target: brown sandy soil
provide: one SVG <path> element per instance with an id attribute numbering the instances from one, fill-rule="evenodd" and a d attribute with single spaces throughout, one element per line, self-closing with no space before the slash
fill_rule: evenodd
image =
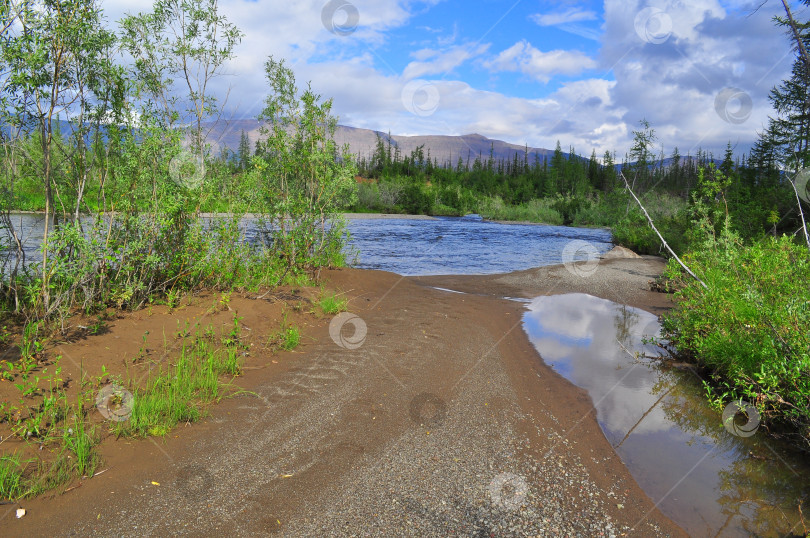
<path id="1" fill-rule="evenodd" d="M 121 361 L 137 355 L 146 329 L 154 350 L 180 323 L 203 316 L 227 327 L 236 310 L 253 343 L 239 385 L 252 392 L 222 400 L 201 423 L 180 426 L 164 439 L 135 440 L 107 438 L 101 446 L 104 474 L 71 484 L 74 489 L 0 507 L 3 535 L 208 535 L 212 534 L 314 536 L 385 536 L 684 535 L 638 487 L 599 429 L 590 398 L 542 363 L 521 328 L 522 304 L 501 298 L 582 291 L 659 313 L 669 305 L 666 296 L 647 291 L 647 284 L 664 266 L 659 258 L 603 261 L 587 278 L 562 266 L 495 276 L 403 278 L 390 273 L 344 269 L 324 273 L 327 288 L 346 293 L 356 323 L 367 327 L 366 337 L 354 350 L 351 322 L 345 325 L 337 344 L 329 334 L 329 318 L 305 314 L 317 290 L 300 291 L 301 299 L 232 299 L 228 309 L 205 315 L 217 296 L 196 298 L 197 304 L 173 311 L 142 311 L 111 322 L 109 332 L 59 347 L 75 359 Z M 263 339 L 278 328 L 281 308 L 304 304 L 294 321 L 304 327 L 303 345 L 293 353 L 271 353 L 260 348 Z M 26 508 L 26 517 L 15 520 L 14 508 Z M 468 292 L 463 294 L 437 290 L 433 286 Z"/>

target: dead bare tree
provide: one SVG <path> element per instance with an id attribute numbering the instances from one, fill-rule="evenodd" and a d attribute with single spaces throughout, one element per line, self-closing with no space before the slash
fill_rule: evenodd
<path id="1" fill-rule="evenodd" d="M 625 183 L 627 190 L 635 200 L 645 216 L 649 224 L 653 230 L 658 236 L 664 246 L 687 273 L 700 283 L 707 290 L 708 286 L 688 268 L 671 248 L 662 235 L 656 227 L 654 222 L 645 208 L 633 191 L 627 179 L 621 170 L 620 174 Z"/>
<path id="2" fill-rule="evenodd" d="M 796 42 L 797 48 L 802 59 L 806 66 L 810 69 L 810 57 L 803 41 L 797 24 L 793 16 L 789 6 L 786 0 L 781 1 L 787 16 L 786 22 L 790 28 L 792 36 Z"/>
<path id="3" fill-rule="evenodd" d="M 787 18 L 784 23 L 788 25 L 794 41 L 795 41 L 797 50 L 806 68 L 810 71 L 810 55 L 807 50 L 798 25 L 786 0 L 782 0 L 782 4 L 786 14 Z M 808 232 L 802 208 L 801 198 L 796 187 L 795 182 L 798 175 L 791 181 L 791 185 L 796 195 L 799 212 L 802 223 L 802 227 L 809 250 L 810 248 L 810 236 Z"/>
<path id="4" fill-rule="evenodd" d="M 810 235 L 808 235 L 807 225 L 806 224 L 804 214 L 802 209 L 801 200 L 798 190 L 796 186 L 796 177 L 794 180 L 790 182 L 796 196 L 798 207 L 802 225 L 802 229 L 804 233 L 808 249 L 810 249 Z"/>

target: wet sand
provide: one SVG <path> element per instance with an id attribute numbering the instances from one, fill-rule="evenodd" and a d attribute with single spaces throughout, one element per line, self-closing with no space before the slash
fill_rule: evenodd
<path id="1" fill-rule="evenodd" d="M 321 274 L 327 288 L 346 293 L 355 324 L 367 327 L 365 340 L 354 340 L 349 322 L 334 342 L 329 329 L 330 317 L 301 317 L 305 343 L 293 353 L 264 353 L 255 345 L 239 384 L 250 392 L 223 400 L 201 423 L 180 426 L 164 440 L 104 440 L 104 474 L 71 484 L 71 491 L 0 507 L 0 524 L 5 535 L 209 535 L 213 534 L 307 536 L 432 536 L 621 535 L 640 536 L 685 534 L 655 508 L 655 502 L 640 490 L 599 429 L 589 396 L 543 364 L 521 328 L 522 303 L 503 299 L 580 291 L 658 313 L 670 306 L 666 295 L 650 292 L 647 283 L 663 270 L 663 260 L 649 258 L 604 260 L 595 268 L 557 266 L 502 275 L 404 278 L 392 273 L 344 269 Z M 139 340 L 147 323 L 157 335 L 161 324 L 174 331 L 178 318 L 195 314 L 191 306 L 185 312 L 137 313 L 114 322 L 111 333 L 82 341 L 91 353 Z M 245 298 L 231 302 L 257 343 L 278 326 L 281 297 Z M 23 519 L 13 518 L 18 505 L 29 511 Z M 310 305 L 304 291 L 298 304 Z"/>

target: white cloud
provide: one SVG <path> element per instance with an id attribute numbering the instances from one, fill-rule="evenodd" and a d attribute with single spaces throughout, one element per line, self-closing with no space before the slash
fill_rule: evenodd
<path id="1" fill-rule="evenodd" d="M 668 155 L 677 144 L 682 155 L 700 148 L 721 151 L 727 142 L 742 144 L 738 149 L 745 151 L 772 111 L 767 96 L 770 88 L 789 71 L 791 59 L 788 42 L 770 20 L 778 11 L 776 5 L 763 5 L 753 17 L 750 10 L 728 11 L 717 1 L 675 0 L 656 3 L 655 20 L 645 18 L 652 12 L 641 10 L 647 4 L 608 0 L 605 4 L 605 23 L 601 59 L 604 67 L 611 68 L 617 84 L 611 89 L 611 107 L 633 129 L 642 118 L 648 119 L 655 129 Z M 746 121 L 736 124 L 724 121 L 715 110 L 715 98 L 726 87 L 740 88 L 751 97 L 753 107 Z M 656 34 L 656 27 L 672 31 Z"/>
<path id="2" fill-rule="evenodd" d="M 582 31 L 575 21 L 594 20 L 588 10 L 572 8 L 535 16 L 535 21 L 599 39 L 600 51 L 591 56 L 576 50 L 550 50 L 517 34 L 515 44 L 481 61 L 486 45 L 456 45 L 476 36 L 465 35 L 464 25 L 442 28 L 405 63 L 397 64 L 383 49 L 399 46 L 391 41 L 391 31 L 406 26 L 414 15 L 415 4 L 394 0 L 353 0 L 361 21 L 355 33 L 344 37 L 327 32 L 320 18 L 325 0 L 296 2 L 220 0 L 221 11 L 246 34 L 227 70 L 234 76 L 219 79 L 214 86 L 220 97 L 232 86 L 228 108 L 239 107 L 234 117 L 254 117 L 267 90 L 262 66 L 268 55 L 287 59 L 301 85 L 311 80 L 314 91 L 334 99 L 333 111 L 341 117 L 341 123 L 403 134 L 465 134 L 474 132 L 520 144 L 552 148 L 557 140 L 587 154 L 594 147 L 600 155 L 607 149 L 624 153 L 641 118 L 651 121 L 668 154 L 676 144 L 683 154 L 698 147 L 722 149 L 728 140 L 749 145 L 772 111 L 767 100 L 768 90 L 789 72 L 792 59 L 789 40 L 770 21 L 780 6 L 766 2 L 755 14 L 714 0 L 652 0 L 656 8 L 670 19 L 672 33 L 660 44 L 644 41 L 637 32 L 637 19 L 648 3 L 605 0 L 601 35 Z M 441 98 L 435 113 L 427 117 L 417 117 L 403 108 L 401 93 L 409 79 L 440 74 L 445 80 L 433 81 Z M 747 122 L 731 125 L 720 118 L 714 108 L 715 97 L 725 87 L 739 87 L 750 95 L 754 105 Z M 494 73 L 515 72 L 524 74 L 517 89 L 499 86 L 497 78 L 489 84 L 446 74 L 458 71 L 477 57 L 480 66 Z M 137 0 L 105 0 L 103 6 L 112 27 L 124 12 L 145 9 Z M 544 85 L 556 76 L 581 77 L 584 72 L 588 78 L 566 81 L 550 94 Z M 659 21 L 641 21 L 654 37 Z M 598 79 L 589 74 L 596 70 L 610 74 Z"/>
<path id="3" fill-rule="evenodd" d="M 570 75 L 576 75 L 586 70 L 597 66 L 596 61 L 580 51 L 554 50 L 545 52 L 533 47 L 527 40 L 522 40 L 502 52 L 492 60 L 485 62 L 485 66 L 493 71 L 517 71 L 528 75 L 544 83 L 549 81 L 556 74 Z"/>
<path id="4" fill-rule="evenodd" d="M 407 80 L 427 75 L 438 74 L 442 75 L 448 73 L 468 60 L 486 52 L 489 47 L 488 43 L 479 45 L 459 45 L 444 51 L 439 51 L 431 49 L 421 49 L 411 54 L 416 60 L 408 64 L 403 72 L 402 77 Z"/>
<path id="5" fill-rule="evenodd" d="M 558 26 L 559 29 L 578 36 L 594 41 L 599 41 L 601 34 L 599 30 L 578 24 L 563 24 Z"/>
<path id="6" fill-rule="evenodd" d="M 563 11 L 548 13 L 540 13 L 531 15 L 530 18 L 536 23 L 541 26 L 551 26 L 568 23 L 596 20 L 597 16 L 595 12 L 574 7 Z"/>

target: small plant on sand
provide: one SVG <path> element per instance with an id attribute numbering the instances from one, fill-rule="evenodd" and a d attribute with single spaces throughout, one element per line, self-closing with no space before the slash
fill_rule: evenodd
<path id="1" fill-rule="evenodd" d="M 282 349 L 286 351 L 291 351 L 298 347 L 301 338 L 300 331 L 296 326 L 290 326 L 283 331 L 282 345 L 281 345 Z"/>
<path id="2" fill-rule="evenodd" d="M 150 332 L 147 330 L 142 337 L 142 344 L 138 352 L 137 356 L 133 357 L 132 362 L 134 363 L 148 356 L 149 352 L 147 345 L 147 338 Z"/>
<path id="3" fill-rule="evenodd" d="M 83 399 L 80 395 L 79 402 L 71 421 L 66 422 L 62 438 L 62 443 L 66 450 L 71 452 L 76 473 L 80 476 L 92 476 L 100 462 L 100 457 L 95 448 L 98 442 L 95 433 L 95 429 L 88 426 L 84 409 Z"/>
<path id="4" fill-rule="evenodd" d="M 267 345 L 271 348 L 280 349 L 286 351 L 291 351 L 298 347 L 300 343 L 301 337 L 300 329 L 293 324 L 287 321 L 287 312 L 283 312 L 279 330 L 269 335 Z"/>
<path id="5" fill-rule="evenodd" d="M 329 295 L 324 295 L 320 300 L 320 307 L 324 314 L 329 315 L 333 315 L 346 310 L 347 302 L 348 302 L 345 298 L 341 298 L 336 294 L 331 294 Z"/>
<path id="6" fill-rule="evenodd" d="M 179 288 L 173 288 L 168 291 L 166 297 L 166 303 L 169 309 L 173 309 L 179 306 L 182 292 Z"/>
<path id="7" fill-rule="evenodd" d="M 24 475 L 26 466 L 31 462 L 21 460 L 19 455 L 15 453 L 0 456 L 0 500 L 14 500 L 22 497 L 26 490 Z"/>
<path id="8" fill-rule="evenodd" d="M 238 316 L 238 312 L 235 312 L 232 319 L 233 324 L 231 329 L 222 339 L 222 344 L 226 346 L 239 346 L 240 344 L 241 329 L 239 323 L 244 318 Z"/>
<path id="9" fill-rule="evenodd" d="M 36 357 L 38 353 L 42 350 L 43 346 L 38 337 L 40 322 L 33 322 L 25 325 L 20 344 L 21 362 L 26 362 L 33 361 Z"/>
<path id="10" fill-rule="evenodd" d="M 230 387 L 230 383 L 220 380 L 221 375 L 239 375 L 241 368 L 237 345 L 229 345 L 224 349 L 216 349 L 210 338 L 203 333 L 191 338 L 183 338 L 180 355 L 175 362 L 151 375 L 140 388 L 133 388 L 133 401 L 131 413 L 126 421 L 117 422 L 112 425 L 116 434 L 140 436 L 165 436 L 177 423 L 198 421 L 205 413 L 206 406 L 221 399 Z M 238 317 L 234 323 L 238 329 Z"/>
<path id="11" fill-rule="evenodd" d="M 105 319 L 103 315 L 97 315 L 97 321 L 93 323 L 88 326 L 88 331 L 90 334 L 97 335 L 104 333 L 107 329 L 107 324 Z"/>

